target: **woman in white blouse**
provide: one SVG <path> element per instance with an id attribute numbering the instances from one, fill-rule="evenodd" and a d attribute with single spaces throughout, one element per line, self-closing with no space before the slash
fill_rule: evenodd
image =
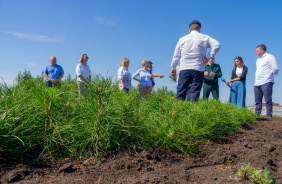
<path id="1" fill-rule="evenodd" d="M 129 91 L 130 88 L 131 90 L 131 75 L 129 71 L 128 72 L 129 63 L 129 59 L 127 58 L 123 58 L 121 61 L 120 66 L 118 72 L 119 89 L 122 90 L 124 90 L 127 94 Z"/>
<path id="2" fill-rule="evenodd" d="M 232 75 L 231 79 L 225 84 L 227 85 L 231 84 L 230 95 L 229 99 L 231 104 L 237 105 L 240 110 L 243 107 L 245 107 L 246 91 L 246 77 L 248 70 L 248 69 L 244 64 L 243 59 L 239 56 L 238 56 L 234 59 L 235 65 L 235 66 L 232 71 Z"/>
<path id="3" fill-rule="evenodd" d="M 79 62 L 76 68 L 77 79 L 77 83 L 78 87 L 79 95 L 85 95 L 89 92 L 87 90 L 87 86 L 91 81 L 91 74 L 89 65 L 87 65 L 87 64 L 89 57 L 88 58 L 87 54 L 82 54 L 79 60 Z"/>

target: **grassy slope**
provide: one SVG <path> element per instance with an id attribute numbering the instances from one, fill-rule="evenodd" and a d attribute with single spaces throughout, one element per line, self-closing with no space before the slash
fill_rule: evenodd
<path id="1" fill-rule="evenodd" d="M 63 83 L 60 89 L 45 87 L 45 83 L 38 79 L 34 79 L 26 72 L 18 76 L 18 84 L 13 87 L 2 86 L 0 102 L 0 156 L 7 158 L 29 159 L 53 156 L 92 156 L 96 157 L 107 151 L 134 145 L 164 149 L 172 149 L 193 155 L 199 143 L 218 139 L 223 136 L 238 130 L 244 122 L 253 122 L 255 118 L 254 114 L 246 109 L 238 110 L 236 106 L 228 104 L 223 104 L 218 101 L 200 101 L 196 103 L 192 103 L 185 101 L 176 101 L 172 92 L 162 89 L 156 90 L 147 100 L 140 100 L 138 92 L 132 89 L 129 96 L 118 90 L 117 85 L 112 83 L 110 78 L 104 78 L 100 76 L 95 76 L 89 88 L 89 96 L 82 98 L 78 98 L 76 83 L 68 77 Z"/>

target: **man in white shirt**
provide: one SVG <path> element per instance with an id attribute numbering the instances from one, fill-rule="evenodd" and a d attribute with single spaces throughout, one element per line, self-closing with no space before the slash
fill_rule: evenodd
<path id="1" fill-rule="evenodd" d="M 273 107 L 272 102 L 272 93 L 274 81 L 274 77 L 278 74 L 279 70 L 278 63 L 277 65 L 276 59 L 273 55 L 266 53 L 266 46 L 262 44 L 256 47 L 256 53 L 259 57 L 256 62 L 256 67 L 257 69 L 255 75 L 255 81 L 254 86 L 255 98 L 256 108 L 255 112 L 259 115 L 260 115 L 262 108 L 262 100 L 263 96 L 265 98 L 267 113 L 266 112 L 267 118 L 271 119 L 272 117 L 272 111 Z"/>
<path id="2" fill-rule="evenodd" d="M 220 48 L 220 43 L 216 40 L 207 35 L 200 33 L 201 29 L 201 24 L 198 20 L 193 20 L 189 25 L 189 32 L 191 33 L 181 38 L 177 44 L 172 60 L 171 67 L 171 75 L 174 76 L 176 75 L 176 66 L 180 60 L 180 70 L 177 89 L 176 99 L 185 99 L 189 84 L 191 88 L 189 101 L 194 101 L 199 98 L 201 88 L 203 83 L 205 66 L 207 62 L 206 56 L 207 48 L 211 48 L 211 53 L 207 56 L 212 60 Z M 205 58 L 205 60 L 202 59 Z"/>

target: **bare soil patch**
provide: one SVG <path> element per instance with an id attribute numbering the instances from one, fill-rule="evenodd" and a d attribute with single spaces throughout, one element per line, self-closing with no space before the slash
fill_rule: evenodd
<path id="1" fill-rule="evenodd" d="M 230 184 L 247 183 L 252 183 L 249 181 L 243 181 L 235 175 L 237 171 L 242 165 L 246 166 L 249 161 L 255 169 L 264 169 L 266 166 L 270 172 L 270 179 L 275 178 L 278 184 L 282 182 L 282 118 L 274 118 L 271 120 L 261 118 L 253 124 L 245 124 L 239 132 L 229 136 L 216 143 L 212 143 L 201 146 L 201 152 L 194 158 L 182 154 L 169 151 L 145 149 L 132 146 L 124 150 L 110 152 L 102 158 L 98 162 L 94 159 L 73 160 L 67 159 L 60 160 L 55 163 L 51 163 L 44 161 L 34 164 L 14 164 L 0 159 L 0 184 L 5 183 L 56 183 L 81 184 L 86 183 L 109 184 L 115 183 L 118 184 L 130 183 L 134 184 L 155 183 L 165 183 L 170 184 L 187 183 L 196 184 L 200 183 L 215 184 L 221 184 L 226 183 Z"/>

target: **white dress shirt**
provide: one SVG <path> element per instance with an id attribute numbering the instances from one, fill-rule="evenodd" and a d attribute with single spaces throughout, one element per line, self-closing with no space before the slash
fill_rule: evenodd
<path id="1" fill-rule="evenodd" d="M 76 68 L 77 80 L 78 82 L 82 82 L 85 83 L 82 79 L 78 77 L 80 75 L 84 77 L 85 79 L 89 79 L 89 78 L 91 75 L 91 73 L 89 65 L 85 64 L 87 65 L 85 66 L 82 64 L 78 64 Z"/>
<path id="2" fill-rule="evenodd" d="M 180 70 L 180 66 L 178 65 L 176 68 L 176 83 L 178 87 L 178 82 Z"/>
<path id="3" fill-rule="evenodd" d="M 124 84 L 124 85 L 127 89 L 131 89 L 131 75 L 129 71 L 128 72 L 128 68 L 126 68 L 123 66 L 121 66 L 118 71 L 119 88 L 120 89 L 121 89 L 122 91 L 123 87 L 120 81 L 121 80 L 123 80 Z"/>
<path id="4" fill-rule="evenodd" d="M 171 68 L 173 70 L 175 70 L 178 62 L 180 59 L 180 71 L 182 70 L 191 69 L 200 71 L 204 71 L 205 69 L 205 65 L 203 62 L 202 57 L 206 56 L 207 48 L 211 48 L 211 52 L 209 54 L 208 58 L 214 57 L 220 48 L 220 43 L 216 40 L 207 35 L 197 32 L 199 31 L 193 30 L 191 33 L 181 38 L 180 39 L 175 49 L 174 55 L 172 59 Z"/>
<path id="5" fill-rule="evenodd" d="M 257 86 L 259 86 L 270 82 L 274 83 L 274 77 L 278 74 L 279 70 L 278 63 L 277 65 L 276 59 L 273 55 L 266 53 L 263 56 L 258 58 L 256 62 L 256 66 L 255 81 L 254 85 Z"/>

